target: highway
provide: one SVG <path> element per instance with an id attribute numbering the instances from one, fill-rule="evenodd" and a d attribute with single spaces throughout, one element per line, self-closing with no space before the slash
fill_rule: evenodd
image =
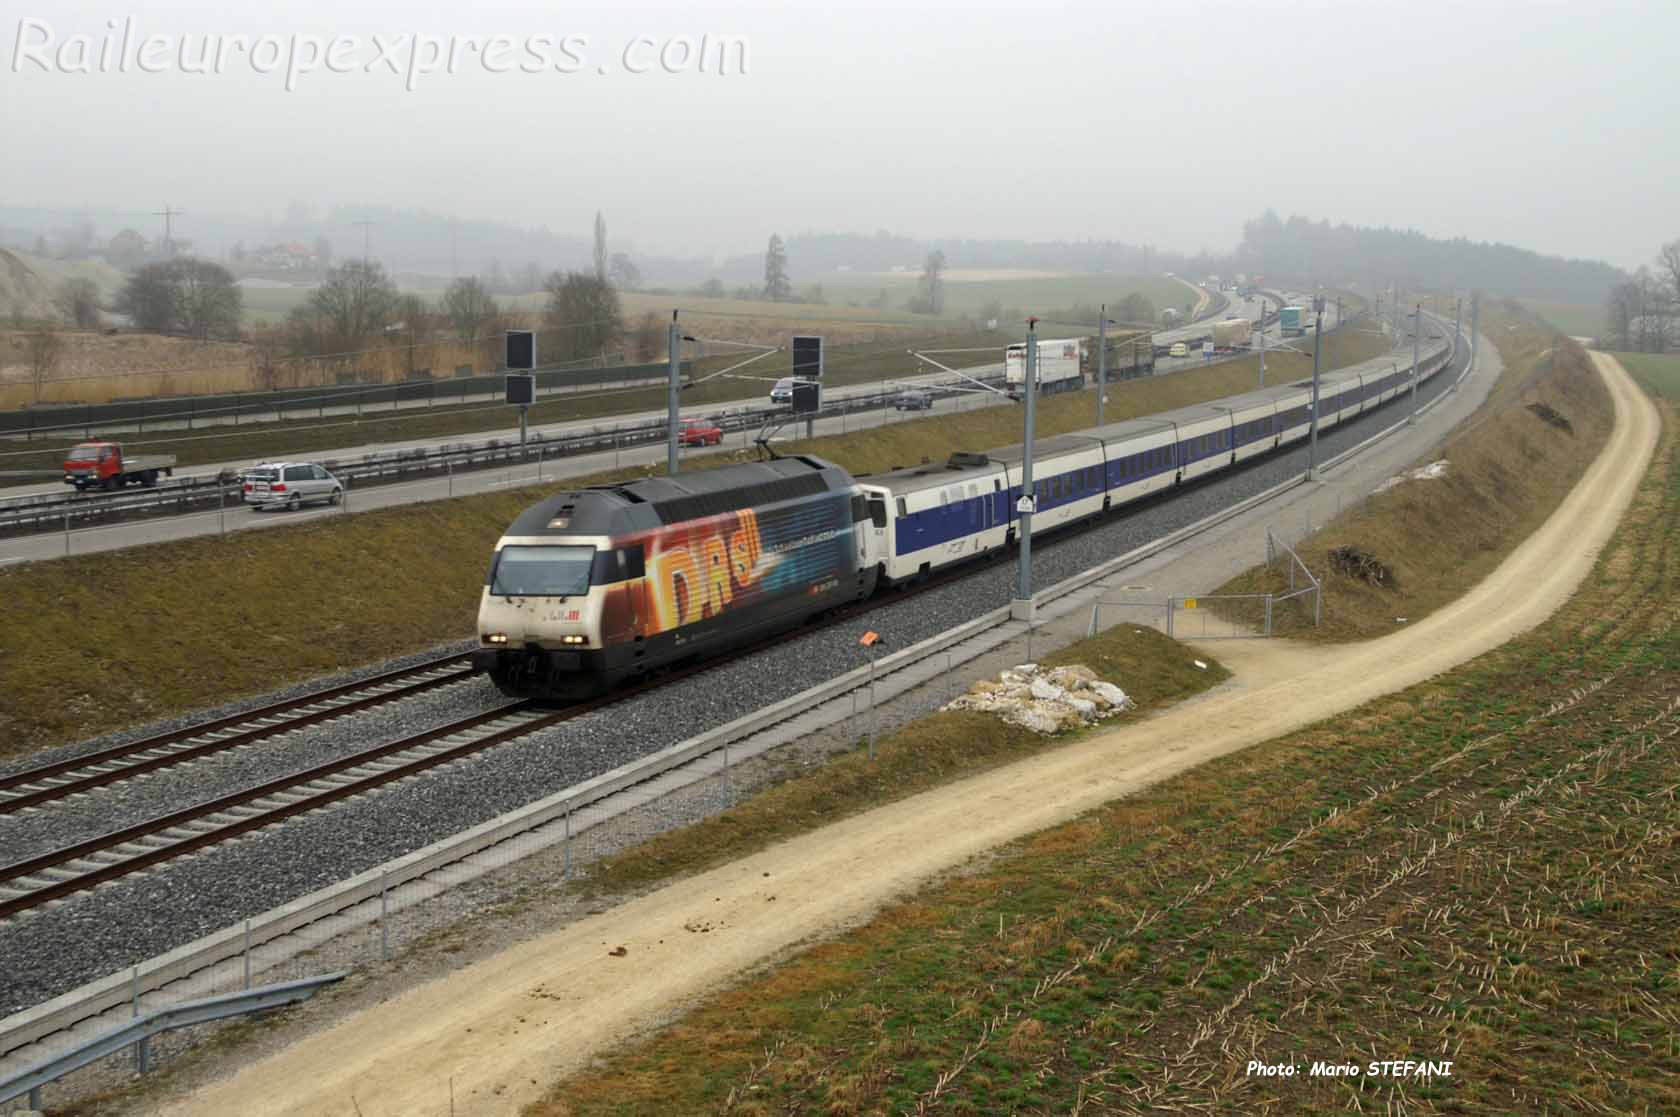
<path id="1" fill-rule="evenodd" d="M 661 444 L 629 446 L 618 451 L 576 456 L 520 467 L 476 471 L 348 491 L 340 507 L 313 506 L 297 512 L 256 511 L 231 503 L 224 509 L 0 540 L 0 566 L 130 547 L 159 542 L 309 522 L 331 516 L 484 492 L 633 465 L 665 462 L 667 447 Z M 815 421 L 815 434 L 840 434 L 895 422 L 1007 403 L 1006 396 L 977 387 L 954 398 L 937 400 L 932 411 L 870 411 Z M 373 444 L 312 456 L 311 460 L 353 456 L 374 451 L 458 443 L 468 438 L 481 439 L 497 432 L 482 432 L 475 435 L 393 444 Z M 957 378 L 941 373 L 886 382 L 888 389 L 900 383 L 952 384 Z M 540 428 L 547 435 L 569 430 L 611 429 L 601 424 L 557 423 Z M 758 432 L 751 430 L 729 434 L 722 448 L 746 449 Z M 881 382 L 835 390 L 836 398 L 881 391 Z M 968 374 L 1002 376 L 1001 364 L 965 370 Z M 779 438 L 803 435 L 804 422 L 783 426 Z M 625 422 L 664 418 L 663 411 L 621 417 Z M 718 447 L 681 449 L 683 457 L 716 452 Z M 192 471 L 213 477 L 223 465 L 197 467 Z M 719 414 L 719 408 L 684 411 L 693 417 Z M 60 492 L 63 484 L 32 487 L 39 491 Z M 226 463 L 230 469 L 250 463 Z M 6 495 L 27 491 L 13 488 Z"/>
<path id="2" fill-rule="evenodd" d="M 233 503 L 222 509 L 87 527 L 0 541 L 0 566 L 124 548 L 158 542 L 308 522 L 331 516 L 495 490 L 634 465 L 664 462 L 667 448 L 661 442 L 501 469 L 481 469 L 452 475 L 355 489 L 352 485 L 339 508 L 315 507 L 292 513 L 273 511 L 255 512 Z M 438 447 L 513 435 L 517 426 L 508 429 L 426 439 L 366 443 L 304 456 L 309 460 L 350 459 L 377 453 Z M 547 440 L 568 433 L 605 431 L 664 419 L 663 409 L 616 416 L 614 422 L 566 421 L 531 427 Z M 927 412 L 868 411 L 816 421 L 815 434 L 838 434 L 921 417 Z M 825 399 L 844 399 L 913 384 L 966 385 L 945 371 L 849 386 L 825 394 Z M 933 414 L 998 405 L 1007 399 L 977 386 L 957 398 L 936 401 Z M 192 467 L 181 475 L 207 477 L 256 464 L 256 458 Z M 757 397 L 732 407 L 683 408 L 683 418 L 714 417 L 764 404 Z M 1200 351 L 1185 359 L 1157 358 L 1156 376 L 1203 365 Z M 4 489 L 3 496 L 65 492 L 61 481 Z M 1227 316 L 1261 317 L 1260 301 L 1233 298 Z M 723 448 L 746 449 L 759 432 L 753 429 L 728 434 Z M 966 367 L 961 372 L 972 377 L 1002 376 L 1001 364 Z M 1210 324 L 1205 320 L 1156 337 L 1204 335 Z M 805 424 L 788 422 L 773 437 L 786 440 L 803 434 Z M 1268 346 L 1282 346 L 1275 323 L 1268 331 Z M 680 450 L 683 457 L 716 451 L 714 447 Z M 1306 298 L 1285 291 L 1286 298 Z"/>

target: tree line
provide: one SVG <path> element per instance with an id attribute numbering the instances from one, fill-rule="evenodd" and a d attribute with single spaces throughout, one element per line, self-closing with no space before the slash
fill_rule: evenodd
<path id="1" fill-rule="evenodd" d="M 1632 277 L 1612 287 L 1607 298 L 1605 341 L 1616 350 L 1661 353 L 1680 348 L 1680 238 L 1661 246 L 1652 265 L 1641 266 Z"/>

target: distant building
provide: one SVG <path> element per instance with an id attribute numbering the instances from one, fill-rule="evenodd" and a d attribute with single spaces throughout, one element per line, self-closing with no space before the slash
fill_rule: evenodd
<path id="1" fill-rule="evenodd" d="M 247 262 L 256 269 L 284 271 L 303 270 L 316 270 L 320 265 L 320 258 L 315 249 L 302 243 L 291 242 L 261 246 L 247 254 Z"/>

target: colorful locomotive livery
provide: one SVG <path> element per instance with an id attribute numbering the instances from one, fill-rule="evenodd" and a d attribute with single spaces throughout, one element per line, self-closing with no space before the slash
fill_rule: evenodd
<path id="1" fill-rule="evenodd" d="M 588 694 L 704 650 L 715 650 L 794 625 L 838 604 L 867 597 L 878 574 L 857 521 L 868 514 L 847 473 L 816 458 L 789 458 L 555 495 L 523 513 L 499 543 L 481 599 L 479 622 L 482 646 L 473 662 L 509 694 L 559 698 Z"/>
<path id="2" fill-rule="evenodd" d="M 551 496 L 520 515 L 498 544 L 481 599 L 474 665 L 510 695 L 556 699 L 591 694 L 671 664 L 793 629 L 819 613 L 869 596 L 878 586 L 912 583 L 946 567 L 1015 547 L 1024 490 L 1025 447 L 1014 446 L 856 479 L 837 466 L 809 455 L 731 466 Z M 1056 531 L 1307 439 L 1313 405 L 1311 382 L 1301 381 L 1035 441 L 1032 503 L 1034 532 Z M 1318 402 L 1319 424 L 1329 429 L 1403 395 L 1414 377 L 1388 357 L 1322 375 Z M 1451 351 L 1443 336 L 1423 350 L 1420 379 L 1445 368 Z"/>
<path id="3" fill-rule="evenodd" d="M 833 493 L 820 500 L 758 511 L 750 508 L 675 525 L 648 534 L 625 538 L 618 546 L 644 549 L 645 577 L 608 586 L 603 603 L 603 625 L 607 632 L 643 638 L 726 616 L 733 610 L 748 610 L 774 598 L 807 597 L 856 573 L 856 559 L 848 555 L 852 527 L 850 494 Z"/>

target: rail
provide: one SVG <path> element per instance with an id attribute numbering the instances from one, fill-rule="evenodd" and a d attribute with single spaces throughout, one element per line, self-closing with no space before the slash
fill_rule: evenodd
<path id="1" fill-rule="evenodd" d="M 276 907 L 242 925 L 226 928 L 154 958 L 141 976 L 146 988 L 154 990 L 368 901 L 377 901 L 391 890 L 537 828 L 566 820 L 591 806 L 618 799 L 617 814 L 640 804 L 628 790 L 721 751 L 727 767 L 730 746 L 756 733 L 792 719 L 829 700 L 869 687 L 870 668 L 862 666 L 803 692 L 315 892 Z M 12 1052 L 130 1000 L 130 975 L 117 972 L 0 1021 L 0 1055 Z M 1034 596 L 1034 607 L 1068 597 L 1124 568 L 1181 543 L 1307 482 L 1304 472 L 1185 527 L 1042 590 Z M 1012 620 L 1012 608 L 1006 605 L 938 635 L 874 661 L 874 682 L 934 657 L 971 639 L 1027 626 Z M 1404 419 L 1320 466 L 1328 470 L 1407 424 Z M 1424 358 L 1433 373 L 1451 356 L 1445 346 Z"/>

